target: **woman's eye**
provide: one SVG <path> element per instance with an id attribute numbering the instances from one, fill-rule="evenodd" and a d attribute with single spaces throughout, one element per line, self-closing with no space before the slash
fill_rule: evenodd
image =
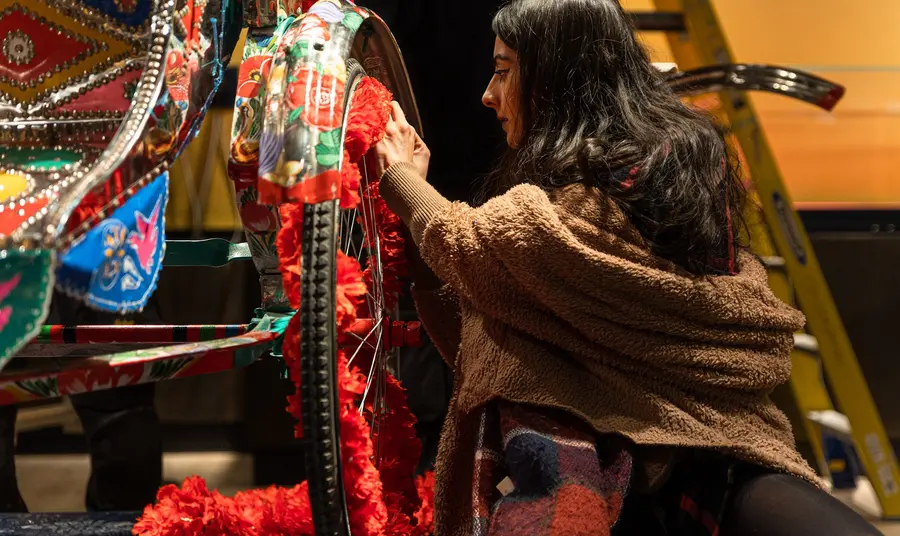
<path id="1" fill-rule="evenodd" d="M 494 75 L 497 75 L 501 77 L 510 71 L 508 70 L 510 69 L 503 69 L 501 70 L 496 70 L 494 71 Z"/>

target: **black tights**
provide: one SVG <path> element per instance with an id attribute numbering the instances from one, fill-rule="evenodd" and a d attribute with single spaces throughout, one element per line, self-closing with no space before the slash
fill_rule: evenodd
<path id="1" fill-rule="evenodd" d="M 745 480 L 732 491 L 730 506 L 726 509 L 720 536 L 865 536 L 882 534 L 852 509 L 830 495 L 799 478 L 782 474 L 759 474 Z"/>
<path id="2" fill-rule="evenodd" d="M 654 494 L 631 493 L 625 500 L 622 516 L 612 532 L 614 536 L 872 536 L 883 534 L 852 509 L 811 483 L 794 476 L 772 473 L 752 465 L 731 460 L 721 455 L 697 451 L 676 464 L 666 484 Z"/>

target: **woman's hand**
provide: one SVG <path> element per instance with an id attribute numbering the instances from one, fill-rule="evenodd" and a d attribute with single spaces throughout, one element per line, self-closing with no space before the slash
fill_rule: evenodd
<path id="1" fill-rule="evenodd" d="M 397 102 L 391 102 L 392 116 L 388 121 L 384 138 L 374 147 L 376 156 L 376 171 L 380 177 L 393 164 L 404 162 L 413 164 L 423 179 L 427 176 L 428 167 L 430 159 L 430 151 L 411 125 L 407 121 L 405 115 Z"/>

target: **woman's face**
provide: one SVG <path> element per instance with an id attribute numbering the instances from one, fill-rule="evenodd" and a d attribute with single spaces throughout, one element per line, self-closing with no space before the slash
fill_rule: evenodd
<path id="1" fill-rule="evenodd" d="M 512 148 L 516 148 L 521 139 L 522 134 L 517 92 L 518 70 L 517 53 L 497 37 L 494 48 L 494 73 L 483 96 L 482 101 L 485 106 L 494 110 L 506 135 L 508 145 Z"/>

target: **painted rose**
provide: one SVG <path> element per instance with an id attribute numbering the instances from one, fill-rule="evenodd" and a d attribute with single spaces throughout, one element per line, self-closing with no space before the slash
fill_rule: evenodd
<path id="1" fill-rule="evenodd" d="M 267 79 L 272 62 L 272 57 L 264 55 L 250 57 L 242 63 L 240 70 L 240 83 L 237 90 L 237 96 L 244 98 L 255 98 L 258 96 L 263 83 Z"/>
<path id="2" fill-rule="evenodd" d="M 341 126 L 342 122 L 342 105 L 344 97 L 344 82 L 332 74 L 321 74 L 310 66 L 299 70 L 296 74 L 296 81 L 289 84 L 287 91 L 287 99 L 292 110 L 303 107 L 302 120 L 307 124 L 322 130 L 332 130 Z"/>
<path id="3" fill-rule="evenodd" d="M 328 28 L 328 23 L 318 16 L 313 14 L 309 14 L 303 18 L 297 30 L 296 36 L 310 39 L 318 41 L 329 41 L 331 38 Z"/>
<path id="4" fill-rule="evenodd" d="M 270 207 L 254 202 L 248 202 L 240 206 L 240 215 L 242 223 L 246 228 L 256 232 L 261 232 L 274 231 L 278 229 L 278 223 L 276 215 Z"/>
<path id="5" fill-rule="evenodd" d="M 184 55 L 180 51 L 171 50 L 166 58 L 165 79 L 169 93 L 173 100 L 178 101 L 188 101 L 189 84 L 188 75 L 189 68 L 188 63 Z"/>

